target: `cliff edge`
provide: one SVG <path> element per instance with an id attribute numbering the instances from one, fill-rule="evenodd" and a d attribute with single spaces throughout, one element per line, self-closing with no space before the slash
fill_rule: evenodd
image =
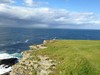
<path id="1" fill-rule="evenodd" d="M 53 72 L 52 69 L 54 69 L 56 65 L 55 60 L 50 59 L 48 56 L 44 55 L 33 55 L 34 52 L 38 50 L 41 50 L 47 48 L 46 46 L 48 43 L 52 43 L 54 41 L 50 40 L 47 40 L 49 41 L 44 40 L 43 44 L 37 45 L 28 46 L 30 47 L 30 50 L 26 51 L 23 52 L 22 55 L 23 53 L 23 57 L 19 62 L 19 63 L 14 66 L 13 69 L 13 71 L 9 74 L 12 75 L 48 75 Z"/>
<path id="2" fill-rule="evenodd" d="M 46 40 L 42 43 L 44 44 L 36 45 L 34 45 L 30 46 L 30 50 L 23 52 L 23 57 L 18 64 L 16 64 L 13 68 L 13 72 L 12 70 L 11 75 L 100 75 L 100 45 L 100 41 L 88 40 Z"/>

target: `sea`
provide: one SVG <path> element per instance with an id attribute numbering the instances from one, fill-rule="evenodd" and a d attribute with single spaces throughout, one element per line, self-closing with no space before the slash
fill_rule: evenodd
<path id="1" fill-rule="evenodd" d="M 14 27 L 16 28 L 12 27 L 1 27 L 0 30 L 0 58 L 3 58 L 1 59 L 8 57 L 14 57 L 21 58 L 22 56 L 22 54 L 21 53 L 26 50 L 28 50 L 30 45 L 40 44 L 45 40 L 51 40 L 55 38 L 55 39 L 70 40 L 100 40 L 100 30 L 88 30 L 84 29 L 86 30 L 82 29 L 45 29 L 41 28 L 43 29 L 39 28 L 18 28 Z M 3 69 L 1 69 L 2 67 L 0 69 L 1 72 Z"/>
<path id="2" fill-rule="evenodd" d="M 41 29 L 37 28 L 39 29 L 33 28 L 22 28 L 6 27 L 1 27 L 0 30 L 0 53 L 5 53 L 14 54 L 14 53 L 18 54 L 26 50 L 28 50 L 30 45 L 39 44 L 43 42 L 43 40 L 50 40 L 55 38 L 58 39 L 74 40 L 100 40 L 100 30 L 88 30 L 84 29 L 86 30 L 80 29 Z"/>

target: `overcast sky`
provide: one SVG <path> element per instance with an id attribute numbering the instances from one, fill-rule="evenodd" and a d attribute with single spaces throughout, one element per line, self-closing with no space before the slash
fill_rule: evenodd
<path id="1" fill-rule="evenodd" d="M 99 9 L 100 4 L 100 0 L 0 0 L 0 27 L 17 27 L 36 28 L 64 28 L 81 29 L 100 29 L 100 7 Z"/>

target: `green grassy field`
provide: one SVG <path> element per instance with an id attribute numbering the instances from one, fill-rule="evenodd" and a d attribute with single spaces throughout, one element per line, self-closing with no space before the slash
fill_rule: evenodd
<path id="1" fill-rule="evenodd" d="M 56 68 L 57 69 L 52 70 L 55 72 L 49 75 L 100 75 L 100 41 L 96 41 L 82 40 L 56 40 L 56 41 L 52 43 L 48 43 L 47 46 L 48 48 L 40 50 L 38 50 L 31 54 L 34 55 L 45 55 L 49 56 L 52 59 L 56 60 L 57 63 Z"/>

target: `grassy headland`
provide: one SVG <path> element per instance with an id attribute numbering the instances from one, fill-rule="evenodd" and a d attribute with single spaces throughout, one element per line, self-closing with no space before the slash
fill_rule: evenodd
<path id="1" fill-rule="evenodd" d="M 30 52 L 30 56 L 34 57 L 30 59 L 32 61 L 34 59 L 39 61 L 39 59 L 37 57 L 38 55 L 47 56 L 51 58 L 49 59 L 56 60 L 55 63 L 56 61 L 56 68 L 53 69 L 52 67 L 51 69 L 53 72 L 49 75 L 100 75 L 100 41 L 96 41 L 82 40 L 56 40 L 56 41 L 49 43 L 46 44 L 47 48 L 39 50 L 33 51 Z M 33 75 L 36 75 L 36 73 L 34 69 L 33 71 Z"/>

